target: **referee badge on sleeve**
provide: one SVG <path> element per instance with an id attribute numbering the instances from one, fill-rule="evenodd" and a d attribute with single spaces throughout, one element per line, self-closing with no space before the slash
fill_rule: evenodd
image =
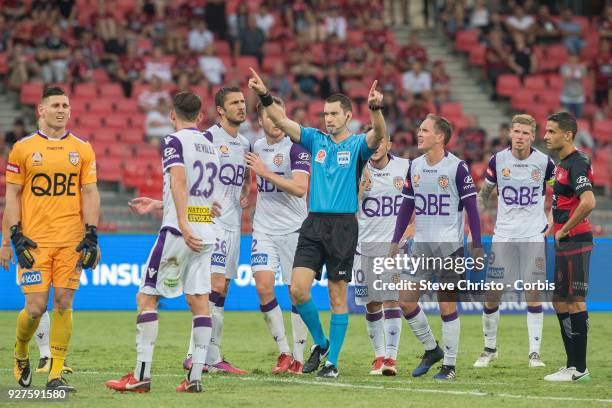
<path id="1" fill-rule="evenodd" d="M 320 149 L 317 153 L 315 157 L 315 161 L 322 164 L 326 161 L 325 160 L 327 154 L 324 149 Z"/>

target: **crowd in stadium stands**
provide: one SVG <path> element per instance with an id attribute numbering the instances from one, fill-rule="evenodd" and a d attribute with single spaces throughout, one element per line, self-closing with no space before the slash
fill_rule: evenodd
<path id="1" fill-rule="evenodd" d="M 338 91 L 348 94 L 355 102 L 353 130 L 369 125 L 369 116 L 365 101 L 370 84 L 376 78 L 384 94 L 385 116 L 394 142 L 393 153 L 408 157 L 416 156 L 415 129 L 428 112 L 436 111 L 448 117 L 456 128 L 451 147 L 470 162 L 477 177 L 491 152 L 508 145 L 508 128 L 502 124 L 499 135 L 487 135 L 475 117 L 464 118 L 461 106 L 450 93 L 450 80 L 442 61 L 431 61 L 414 31 L 404 47 L 397 44 L 380 0 L 264 0 L 245 1 L 233 0 L 65 0 L 0 0 L 0 72 L 8 89 L 20 93 L 21 104 L 32 105 L 38 101 L 43 84 L 58 83 L 70 88 L 73 113 L 72 131 L 92 140 L 99 159 L 101 178 L 138 189 L 138 193 L 159 196 L 160 178 L 156 147 L 159 138 L 171 130 L 168 114 L 172 93 L 189 88 L 201 94 L 207 110 L 205 127 L 215 122 L 214 92 L 222 86 L 241 86 L 252 114 L 241 130 L 252 141 L 264 135 L 254 115 L 256 99 L 246 88 L 249 65 L 260 69 L 273 92 L 285 99 L 289 116 L 303 124 L 322 128 L 322 99 Z M 482 68 L 492 87 L 494 99 L 511 97 L 511 108 L 533 114 L 540 123 L 561 104 L 581 118 L 584 143 L 588 148 L 603 141 L 596 128 L 606 126 L 608 142 L 612 140 L 609 93 L 612 70 L 609 42 L 612 31 L 612 7 L 608 7 L 604 16 L 591 20 L 573 15 L 569 9 L 553 10 L 534 1 L 504 2 L 503 10 L 491 10 L 486 1 L 476 0 L 470 9 L 461 1 L 446 0 L 438 12 L 439 20 L 460 51 L 469 52 L 469 62 Z M 21 123 L 6 137 L 7 143 L 24 131 Z M 152 177 L 141 177 L 146 169 L 156 174 Z"/>

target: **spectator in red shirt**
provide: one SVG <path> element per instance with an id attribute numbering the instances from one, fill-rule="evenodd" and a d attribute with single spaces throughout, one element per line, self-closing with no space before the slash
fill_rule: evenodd
<path id="1" fill-rule="evenodd" d="M 426 102 L 425 97 L 421 94 L 415 94 L 413 99 L 413 103 L 409 106 L 406 112 L 406 116 L 410 119 L 410 123 L 412 124 L 412 129 L 416 129 L 425 118 L 429 112 Z"/>
<path id="2" fill-rule="evenodd" d="M 378 18 L 373 18 L 367 26 L 368 28 L 364 30 L 364 41 L 369 49 L 369 51 L 375 54 L 379 54 L 383 51 L 384 47 L 388 40 L 387 29 L 384 25 L 382 19 Z"/>
<path id="3" fill-rule="evenodd" d="M 469 115 L 467 127 L 460 130 L 458 134 L 458 142 L 455 149 L 457 152 L 459 157 L 461 157 L 469 164 L 482 161 L 484 157 L 484 150 L 486 138 L 486 132 L 483 128 L 479 127 L 477 117 Z"/>
<path id="4" fill-rule="evenodd" d="M 599 54 L 593 58 L 592 64 L 593 68 L 592 75 L 595 86 L 595 97 L 596 103 L 600 106 L 609 105 L 607 106 L 612 106 L 612 98 L 610 98 L 610 89 L 612 86 L 612 54 L 610 51 L 610 40 L 602 39 L 600 42 Z"/>
<path id="5" fill-rule="evenodd" d="M 446 72 L 444 66 L 443 61 L 439 60 L 434 62 L 431 75 L 432 81 L 432 89 L 434 98 L 434 102 L 439 105 L 449 100 L 450 88 L 450 78 Z"/>
<path id="6" fill-rule="evenodd" d="M 92 77 L 92 71 L 91 66 L 89 66 L 84 58 L 82 53 L 80 49 L 75 49 L 72 54 L 72 57 L 68 65 L 67 79 L 73 88 L 75 84 L 80 83 L 87 82 L 91 81 Z"/>
<path id="7" fill-rule="evenodd" d="M 605 10 L 604 15 L 599 24 L 599 32 L 602 39 L 612 39 L 612 5 L 608 5 Z"/>
<path id="8" fill-rule="evenodd" d="M 140 80 L 144 67 L 144 61 L 138 55 L 136 46 L 132 44 L 128 46 L 126 55 L 121 58 L 117 69 L 116 76 L 121 85 L 126 98 L 130 98 L 132 94 L 132 86 L 134 82 Z"/>
<path id="9" fill-rule="evenodd" d="M 498 31 L 492 31 L 489 35 L 489 39 L 490 45 L 486 48 L 485 61 L 485 71 L 487 72 L 488 78 L 493 88 L 492 100 L 497 100 L 496 87 L 497 79 L 500 75 L 512 72 L 520 72 L 520 68 L 514 61 L 509 47 L 505 46 L 502 41 L 502 34 Z"/>
<path id="10" fill-rule="evenodd" d="M 411 31 L 408 44 L 401 48 L 397 58 L 398 67 L 402 72 L 407 71 L 411 68 L 412 64 L 417 61 L 423 63 L 421 64 L 426 64 L 428 60 L 427 52 L 423 46 L 419 43 L 418 36 L 416 31 Z"/>

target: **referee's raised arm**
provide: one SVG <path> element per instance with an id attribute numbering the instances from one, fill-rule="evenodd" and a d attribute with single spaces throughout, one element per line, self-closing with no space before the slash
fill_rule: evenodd
<path id="1" fill-rule="evenodd" d="M 369 148 L 375 150 L 379 147 L 381 141 L 387 134 L 385 121 L 382 112 L 383 107 L 382 102 L 383 94 L 376 90 L 377 80 L 375 80 L 370 89 L 368 96 L 368 105 L 370 112 L 372 125 L 372 129 L 366 133 L 366 143 Z"/>
<path id="2" fill-rule="evenodd" d="M 301 132 L 300 125 L 287 117 L 282 107 L 274 103 L 271 95 L 261 78 L 253 68 L 250 68 L 252 75 L 248 83 L 248 87 L 254 91 L 259 96 L 267 114 L 274 124 L 286 134 L 287 134 L 294 143 L 300 143 L 301 139 Z"/>

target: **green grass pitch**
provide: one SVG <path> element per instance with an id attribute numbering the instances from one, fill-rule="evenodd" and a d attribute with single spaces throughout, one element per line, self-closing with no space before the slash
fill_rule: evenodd
<path id="1" fill-rule="evenodd" d="M 399 375 L 395 377 L 368 376 L 372 356 L 363 316 L 351 314 L 349 328 L 340 361 L 340 377 L 334 381 L 316 379 L 313 375 L 291 376 L 269 374 L 277 356 L 276 347 L 259 312 L 226 312 L 222 352 L 228 360 L 250 372 L 245 377 L 222 374 L 204 375 L 205 393 L 196 395 L 177 394 L 174 389 L 184 375 L 181 365 L 188 343 L 191 320 L 187 312 L 160 312 L 159 334 L 154 355 L 152 391 L 148 394 L 114 393 L 103 386 L 105 380 L 118 377 L 133 369 L 135 361 L 135 312 L 76 312 L 68 362 L 76 371 L 67 378 L 79 391 L 62 406 L 97 407 L 167 407 L 188 405 L 227 407 L 343 407 L 421 406 L 440 407 L 533 407 L 548 406 L 561 407 L 612 406 L 612 357 L 610 353 L 612 342 L 612 313 L 591 313 L 589 340 L 589 367 L 594 380 L 586 384 L 548 383 L 542 380 L 543 376 L 554 371 L 565 362 L 557 321 L 554 315 L 545 315 L 542 356 L 548 367 L 541 369 L 527 369 L 528 342 L 525 315 L 502 315 L 498 337 L 499 359 L 489 369 L 473 369 L 472 365 L 483 345 L 480 315 L 461 315 L 461 338 L 456 381 L 447 384 L 432 380 L 433 370 L 424 377 L 414 379 L 408 374 L 418 362 L 423 349 L 404 323 L 398 361 Z M 18 388 L 12 374 L 12 355 L 16 312 L 0 312 L 0 388 L 4 394 L 7 388 Z M 436 335 L 440 337 L 440 318 L 430 314 L 430 323 Z M 45 375 L 34 374 L 33 387 L 45 386 Z M 31 364 L 36 365 L 38 353 L 33 340 Z M 329 313 L 322 313 L 324 328 L 329 326 Z M 41 402 L 31 403 L 21 402 L 17 406 L 40 406 Z M 290 332 L 289 314 L 285 313 L 286 327 Z M 0 405 L 7 405 L 6 396 L 0 398 Z"/>

